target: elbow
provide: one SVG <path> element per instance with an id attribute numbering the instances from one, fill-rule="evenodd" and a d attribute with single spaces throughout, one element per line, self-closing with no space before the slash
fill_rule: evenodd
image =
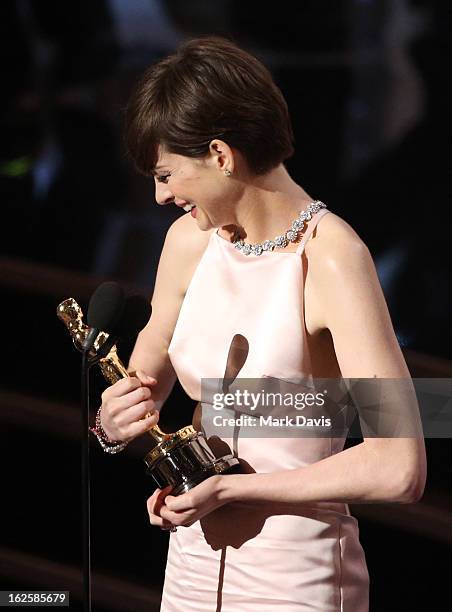
<path id="1" fill-rule="evenodd" d="M 402 477 L 393 488 L 391 497 L 391 501 L 396 503 L 409 504 L 416 503 L 420 501 L 424 493 L 426 479 L 420 472 L 414 473 L 416 474 L 411 473 Z"/>
<path id="2" fill-rule="evenodd" d="M 427 476 L 427 461 L 423 439 L 416 444 L 411 441 L 407 444 L 400 440 L 400 445 L 395 448 L 394 452 L 389 459 L 387 455 L 388 443 L 384 444 L 384 454 L 378 455 L 376 466 L 379 488 L 381 495 L 380 499 L 384 500 L 389 503 L 411 504 L 419 502 L 423 498 Z M 394 446 L 397 440 L 392 440 Z"/>
<path id="3" fill-rule="evenodd" d="M 424 491 L 424 487 L 416 483 L 407 485 L 400 493 L 396 502 L 403 504 L 411 504 L 416 503 L 420 501 L 423 495 Z"/>

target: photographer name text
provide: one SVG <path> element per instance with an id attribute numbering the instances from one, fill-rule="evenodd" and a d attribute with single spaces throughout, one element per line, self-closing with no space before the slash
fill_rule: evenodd
<path id="1" fill-rule="evenodd" d="M 322 416 L 318 418 L 308 418 L 303 415 L 297 415 L 294 417 L 285 416 L 280 418 L 262 415 L 258 417 L 247 415 L 242 415 L 236 418 L 226 417 L 217 414 L 213 419 L 214 426 L 219 427 L 320 427 L 331 428 L 331 418 L 326 418 Z"/>

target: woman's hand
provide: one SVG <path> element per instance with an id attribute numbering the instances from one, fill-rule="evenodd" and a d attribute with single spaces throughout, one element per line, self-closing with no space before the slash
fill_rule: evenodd
<path id="1" fill-rule="evenodd" d="M 160 514 L 161 509 L 165 502 L 165 499 L 169 494 L 173 486 L 170 485 L 163 489 L 157 488 L 152 495 L 147 501 L 147 506 L 150 522 L 152 525 L 161 527 L 161 529 L 170 529 L 174 526 L 171 523 L 163 519 Z"/>
<path id="2" fill-rule="evenodd" d="M 170 495 L 171 487 L 167 487 L 161 490 L 157 489 L 147 501 L 147 506 L 151 524 L 166 529 L 179 526 L 190 526 L 195 522 L 226 503 L 222 498 L 222 492 L 223 476 L 219 475 L 215 475 L 208 478 L 186 493 L 178 496 L 174 496 Z"/>
<path id="3" fill-rule="evenodd" d="M 159 417 L 159 413 L 155 408 L 155 403 L 152 397 L 151 387 L 157 383 L 156 379 L 138 370 L 134 376 L 122 379 L 106 389 L 102 394 L 101 421 L 102 427 L 109 438 L 116 441 L 129 441 L 147 431 L 157 424 Z"/>

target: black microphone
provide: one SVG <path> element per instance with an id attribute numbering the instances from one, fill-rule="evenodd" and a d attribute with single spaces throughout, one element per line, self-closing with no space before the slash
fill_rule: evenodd
<path id="1" fill-rule="evenodd" d="M 124 339 L 131 338 L 138 334 L 145 326 L 149 320 L 151 313 L 151 306 L 148 300 L 139 295 L 133 295 L 126 298 L 122 315 L 112 331 L 112 334 L 119 338 Z"/>
<path id="2" fill-rule="evenodd" d="M 111 331 L 109 337 L 102 345 L 97 352 L 97 357 L 102 358 L 106 356 L 118 339 L 127 339 L 132 338 L 138 334 L 148 322 L 151 314 L 151 305 L 145 298 L 139 295 L 133 295 L 126 298 L 121 316 L 117 323 Z"/>
<path id="3" fill-rule="evenodd" d="M 117 282 L 104 282 L 95 290 L 90 299 L 87 316 L 87 324 L 91 328 L 82 345 L 84 351 L 89 351 L 93 346 L 97 337 L 101 331 L 109 333 L 113 330 L 120 320 L 124 309 L 125 298 L 123 290 Z"/>

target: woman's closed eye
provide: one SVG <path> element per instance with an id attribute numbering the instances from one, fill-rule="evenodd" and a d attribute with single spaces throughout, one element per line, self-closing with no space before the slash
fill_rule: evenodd
<path id="1" fill-rule="evenodd" d="M 155 177 L 157 181 L 157 182 L 162 183 L 166 183 L 168 182 L 168 178 L 172 175 L 168 174 L 165 174 L 167 175 L 156 175 Z"/>

